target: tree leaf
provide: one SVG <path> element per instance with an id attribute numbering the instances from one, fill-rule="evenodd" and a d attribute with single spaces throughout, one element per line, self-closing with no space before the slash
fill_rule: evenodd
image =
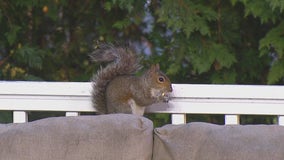
<path id="1" fill-rule="evenodd" d="M 282 79 L 284 78 L 284 62 L 283 58 L 280 60 L 279 60 L 272 65 L 270 69 L 270 71 L 268 75 L 267 83 L 270 84 L 274 84 L 278 82 Z"/>
<path id="2" fill-rule="evenodd" d="M 21 28 L 20 26 L 14 25 L 12 26 L 11 27 L 11 28 L 9 32 L 5 33 L 5 37 L 6 37 L 9 44 L 9 45 L 13 45 L 16 41 L 17 37 L 18 39 L 17 35 Z"/>

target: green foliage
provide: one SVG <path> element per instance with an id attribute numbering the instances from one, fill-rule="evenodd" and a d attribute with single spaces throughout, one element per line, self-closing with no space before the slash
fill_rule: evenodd
<path id="1" fill-rule="evenodd" d="M 283 13 L 284 7 L 284 1 L 282 0 L 270 0 L 268 1 L 270 6 L 272 9 L 273 10 L 279 9 L 281 13 L 282 11 Z"/>
<path id="2" fill-rule="evenodd" d="M 278 60 L 274 63 L 273 64 L 268 75 L 268 82 L 266 83 L 270 84 L 274 84 L 278 82 L 279 82 L 279 80 L 283 79 L 284 75 L 284 69 L 283 71 L 284 66 L 284 62 L 283 58 L 280 60 Z"/>
<path id="3" fill-rule="evenodd" d="M 131 21 L 127 18 L 124 19 L 120 21 L 115 22 L 113 25 L 113 27 L 117 29 L 121 29 L 125 28 L 131 24 Z"/>
<path id="4" fill-rule="evenodd" d="M 271 65 L 270 73 L 263 74 L 269 67 L 269 47 L 273 46 L 281 60 L 283 52 L 283 44 L 281 27 L 283 27 L 281 20 L 283 8 L 283 2 L 279 0 L 265 1 L 254 0 L 250 1 L 243 0 L 237 1 L 233 0 L 224 2 L 220 1 L 179 1 L 175 2 L 167 0 L 163 1 L 138 1 L 110 0 L 102 2 L 90 1 L 79 2 L 75 1 L 68 3 L 64 1 L 36 1 L 32 0 L 22 1 L 1 1 L 0 13 L 2 30 L 4 37 L 1 37 L 1 55 L 3 62 L 0 67 L 7 68 L 1 79 L 26 78 L 49 80 L 78 81 L 88 81 L 94 69 L 88 60 L 88 53 L 93 49 L 93 45 L 100 41 L 130 41 L 140 44 L 147 43 L 152 53 L 145 63 L 160 63 L 162 68 L 176 82 L 195 83 L 279 83 L 282 77 L 281 73 L 276 79 L 273 73 L 277 73 L 274 68 L 282 68 Z M 12 71 L 13 67 L 22 70 L 21 76 L 6 77 L 8 71 Z M 248 62 L 253 63 L 252 67 L 247 65 Z M 264 71 L 255 71 L 260 67 Z M 259 52 L 261 57 L 256 56 Z M 253 60 L 246 60 L 253 57 Z"/>
<path id="5" fill-rule="evenodd" d="M 17 1 L 4 1 L 0 2 L 1 30 L 4 36 L 0 38 L 1 60 L 0 67 L 2 68 L 1 79 L 8 79 L 39 80 L 88 81 L 92 73 L 93 67 L 89 65 L 88 54 L 93 49 L 93 45 L 98 41 L 113 41 L 117 39 L 122 40 L 136 32 L 135 25 L 140 24 L 142 19 L 137 15 L 144 15 L 143 8 L 145 2 L 141 1 L 137 3 L 133 1 L 120 1 L 112 0 L 104 2 L 90 1 L 81 2 L 77 1 L 68 2 L 55 0 L 53 1 L 33 1 L 35 0 Z M 131 18 L 132 15 L 136 17 Z"/>
<path id="6" fill-rule="evenodd" d="M 208 25 L 209 22 L 217 19 L 217 14 L 212 8 L 205 5 L 203 5 L 199 3 L 195 3 L 191 1 L 180 1 L 174 2 L 170 0 L 163 0 L 165 1 L 161 1 L 161 8 L 157 9 L 157 13 L 159 17 L 158 22 L 165 22 L 169 28 L 171 28 L 176 32 L 182 31 L 188 38 L 193 32 L 197 31 L 201 33 L 203 35 L 210 35 L 210 29 Z"/>
<path id="7" fill-rule="evenodd" d="M 9 45 L 12 45 L 16 42 L 17 36 L 18 33 L 21 28 L 21 27 L 14 25 L 16 26 L 11 26 L 11 27 L 10 31 L 4 34 L 7 39 Z"/>
<path id="8" fill-rule="evenodd" d="M 243 124 L 277 124 L 278 120 L 276 119 L 279 119 L 275 116 L 264 116 L 248 115 L 243 115 L 245 116 L 240 116 L 240 123 Z"/>
<path id="9" fill-rule="evenodd" d="M 229 68 L 230 66 L 236 62 L 236 60 L 233 54 L 228 51 L 228 48 L 225 46 L 221 44 L 216 44 L 216 43 L 208 46 L 208 48 L 203 48 L 202 50 L 198 52 L 193 52 L 190 56 L 189 54 L 192 63 L 193 65 L 193 69 L 199 73 L 207 72 L 211 67 L 215 62 L 216 71 L 217 70 L 218 70 L 225 67 L 225 68 Z"/>
<path id="10" fill-rule="evenodd" d="M 28 67 L 28 68 L 37 69 L 42 69 L 43 62 L 42 62 L 44 54 L 44 51 L 36 48 L 37 47 L 31 47 L 26 45 L 26 46 L 21 47 L 17 49 L 15 54 L 18 55 L 15 58 L 19 64 L 21 64 Z"/>
<path id="11" fill-rule="evenodd" d="M 0 111 L 0 124 L 3 123 L 11 123 L 12 121 L 12 112 L 6 111 Z"/>
<path id="12" fill-rule="evenodd" d="M 221 72 L 217 72 L 212 75 L 211 80 L 212 78 L 212 83 L 217 84 L 234 84 L 236 82 L 237 78 L 237 73 L 234 71 L 225 71 Z"/>
<path id="13" fill-rule="evenodd" d="M 119 7 L 119 8 L 124 9 L 125 9 L 129 12 L 130 12 L 134 9 L 133 5 L 135 2 L 135 0 L 112 0 L 112 1 L 114 4 L 117 3 Z"/>
<path id="14" fill-rule="evenodd" d="M 261 1 L 257 0 L 251 0 L 249 1 L 245 0 L 241 0 L 245 6 L 245 16 L 252 15 L 255 17 L 261 18 L 260 19 L 262 23 L 266 23 L 270 21 L 276 22 L 277 19 L 279 19 L 279 12 L 274 9 L 278 6 L 279 6 L 277 0 L 274 1 L 266 0 Z"/>
<path id="15" fill-rule="evenodd" d="M 261 52 L 260 53 L 261 56 L 269 54 L 269 51 L 270 47 L 273 47 L 277 53 L 279 57 L 283 57 L 284 55 L 284 30 L 283 32 L 284 25 L 284 21 L 279 24 L 279 25 L 274 28 L 273 28 L 268 32 L 267 33 L 264 38 L 261 39 L 260 42 L 259 48 Z"/>
<path id="16" fill-rule="evenodd" d="M 147 114 L 144 116 L 152 120 L 153 122 L 154 127 L 160 127 L 166 124 L 167 124 L 171 123 L 171 119 L 170 116 L 171 118 L 170 114 L 164 114 L 159 113 L 155 114 Z"/>
<path id="17" fill-rule="evenodd" d="M 284 26 L 284 21 L 279 24 L 279 25 L 272 29 L 266 34 L 264 38 L 260 40 L 260 46 L 259 44 L 260 54 L 262 56 L 272 54 L 272 56 L 275 56 L 273 62 L 271 62 L 271 66 L 270 71 L 268 75 L 268 78 L 267 83 L 269 84 L 273 84 L 279 82 L 284 76 L 284 57 L 283 59 L 284 53 L 284 34 L 283 30 Z"/>

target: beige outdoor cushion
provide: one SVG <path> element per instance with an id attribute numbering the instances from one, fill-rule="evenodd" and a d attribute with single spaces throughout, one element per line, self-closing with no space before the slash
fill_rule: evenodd
<path id="1" fill-rule="evenodd" d="M 196 122 L 183 125 L 168 125 L 155 129 L 154 142 L 153 160 L 284 160 L 284 126 L 268 125 L 226 125 L 228 126 Z"/>
<path id="2" fill-rule="evenodd" d="M 123 114 L 113 114 L 109 115 L 91 116 L 70 117 L 50 118 L 22 124 L 0 124 L 0 159 L 3 160 L 150 160 L 152 156 L 153 132 L 153 126 L 151 121 L 143 117 Z"/>

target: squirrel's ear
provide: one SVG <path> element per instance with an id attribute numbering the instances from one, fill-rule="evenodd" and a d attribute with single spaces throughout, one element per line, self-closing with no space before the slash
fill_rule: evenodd
<path id="1" fill-rule="evenodd" d="M 152 64 L 150 70 L 152 71 L 150 72 L 155 72 L 160 70 L 160 68 L 159 64 Z"/>
<path id="2" fill-rule="evenodd" d="M 160 67 L 158 63 L 156 65 L 156 69 L 157 71 L 160 70 Z"/>

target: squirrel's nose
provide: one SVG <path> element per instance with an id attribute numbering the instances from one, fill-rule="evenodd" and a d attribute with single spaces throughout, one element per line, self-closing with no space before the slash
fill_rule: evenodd
<path id="1" fill-rule="evenodd" d="M 169 87 L 169 92 L 172 92 L 173 91 L 171 83 Z"/>

